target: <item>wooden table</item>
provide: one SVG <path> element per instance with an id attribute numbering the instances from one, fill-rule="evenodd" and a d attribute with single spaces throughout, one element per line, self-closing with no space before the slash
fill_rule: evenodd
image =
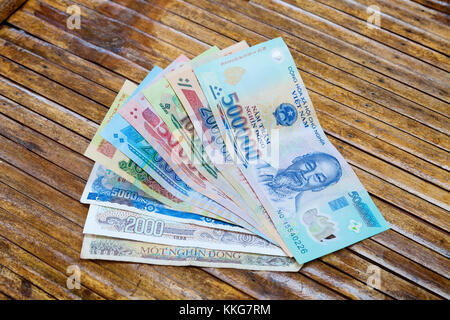
<path id="1" fill-rule="evenodd" d="M 3 2 L 0 23 L 0 299 L 354 299 L 448 299 L 450 295 L 449 266 L 449 151 L 450 18 L 448 2 L 440 0 L 287 0 L 283 2 L 264 0 L 245 1 L 169 0 L 148 1 L 136 0 L 32 0 Z M 258 272 L 227 269 L 158 266 L 139 264 L 79 260 L 83 227 L 88 208 L 79 201 L 93 162 L 82 155 L 125 79 L 139 83 L 155 64 L 164 67 L 181 53 L 193 58 L 211 45 L 223 48 L 243 39 L 252 45 L 281 35 L 290 48 L 328 137 L 350 164 L 391 226 L 390 230 L 307 264 L 297 273 Z M 81 10 L 80 29 L 68 29 L 66 8 L 76 4 Z M 69 290 L 66 284 L 72 264 L 81 269 L 81 288 Z M 375 28 L 366 21 L 377 22 L 377 7 L 380 11 L 381 28 Z M 372 281 L 378 275 L 381 282 Z"/>

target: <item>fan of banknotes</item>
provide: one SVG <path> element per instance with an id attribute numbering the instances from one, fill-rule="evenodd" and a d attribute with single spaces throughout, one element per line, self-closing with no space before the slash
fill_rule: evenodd
<path id="1" fill-rule="evenodd" d="M 280 37 L 251 47 L 243 41 L 222 50 L 214 46 L 191 60 L 182 55 L 164 69 L 155 66 L 139 86 L 129 81 L 125 82 L 84 154 L 95 162 L 80 202 L 90 204 L 84 232 L 81 258 L 124 261 L 168 265 L 185 265 L 279 271 L 298 271 L 302 264 L 347 246 L 388 229 L 388 225 L 349 165 L 325 136 L 303 82 L 286 44 Z"/>

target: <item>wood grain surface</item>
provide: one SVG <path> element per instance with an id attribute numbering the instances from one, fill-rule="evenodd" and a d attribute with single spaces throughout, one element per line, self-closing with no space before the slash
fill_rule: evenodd
<path id="1" fill-rule="evenodd" d="M 448 299 L 450 295 L 450 214 L 450 156 L 450 94 L 450 15 L 448 2 L 440 0 L 250 0 L 209 1 L 205 0 L 30 0 L 25 1 L 6 1 L 0 15 L 0 299 Z M 103 261 L 80 260 L 83 227 L 89 206 L 78 202 L 94 162 L 82 155 L 125 79 L 139 83 L 154 65 L 165 67 L 181 53 L 193 58 L 212 45 L 222 48 L 244 39 L 252 45 L 281 35 L 289 47 L 305 83 L 327 136 L 350 164 L 391 226 L 390 230 L 304 265 L 298 273 L 287 273 L 188 267 L 174 267 Z M 67 28 L 67 8 L 73 4 L 81 9 L 80 29 Z M 66 283 L 71 264 L 81 269 L 81 289 L 69 289 Z M 380 9 L 380 28 L 368 28 L 369 5 Z M 373 286 L 370 280 L 374 270 L 380 273 L 380 286 Z"/>

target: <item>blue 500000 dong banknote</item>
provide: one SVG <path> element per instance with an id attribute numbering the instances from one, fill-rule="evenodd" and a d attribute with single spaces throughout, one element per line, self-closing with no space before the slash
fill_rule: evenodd
<path id="1" fill-rule="evenodd" d="M 194 71 L 207 98 L 228 151 L 254 189 L 258 197 L 266 209 L 290 251 L 299 263 L 304 263 L 347 246 L 388 229 L 388 225 L 349 165 L 327 138 L 323 132 L 304 84 L 286 45 L 280 37 L 198 67 Z"/>

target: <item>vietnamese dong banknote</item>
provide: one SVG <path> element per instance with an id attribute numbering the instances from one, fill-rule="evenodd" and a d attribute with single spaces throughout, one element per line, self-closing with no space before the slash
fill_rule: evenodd
<path id="1" fill-rule="evenodd" d="M 387 223 L 352 169 L 334 146 L 330 143 L 321 127 L 308 93 L 286 44 L 281 38 L 277 38 L 198 67 L 194 71 L 205 94 L 228 150 L 266 209 L 288 248 L 299 263 L 304 263 L 362 240 L 388 229 Z"/>

